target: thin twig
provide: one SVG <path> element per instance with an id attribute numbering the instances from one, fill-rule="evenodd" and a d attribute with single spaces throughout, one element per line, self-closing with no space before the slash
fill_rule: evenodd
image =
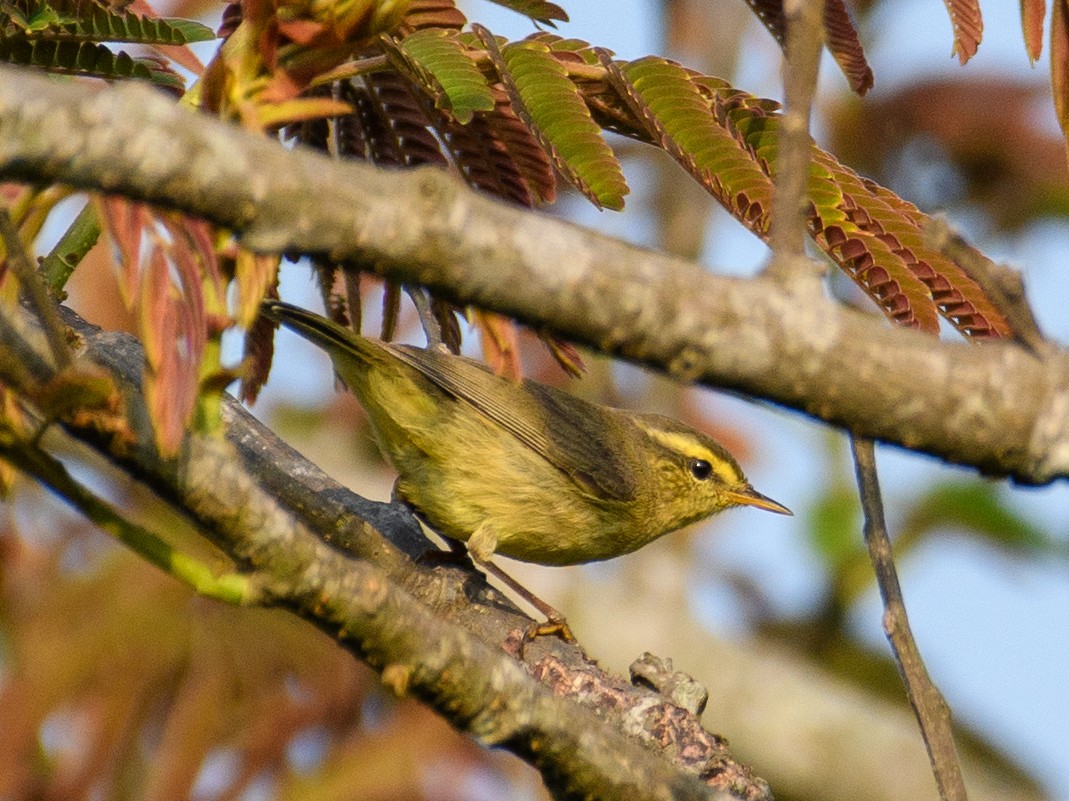
<path id="1" fill-rule="evenodd" d="M 95 524 L 148 561 L 201 594 L 232 604 L 247 605 L 256 602 L 255 584 L 249 576 L 236 573 L 216 575 L 208 565 L 175 549 L 151 531 L 128 520 L 115 508 L 95 495 L 72 477 L 63 464 L 31 443 L 21 442 L 10 443 L 0 442 L 0 457 L 51 489 Z"/>
<path id="2" fill-rule="evenodd" d="M 404 289 L 415 305 L 427 342 L 427 348 L 436 348 L 443 343 L 442 329 L 432 310 L 428 291 L 421 286 L 405 285 Z"/>
<path id="3" fill-rule="evenodd" d="M 804 258 L 806 219 L 808 212 L 808 177 L 812 143 L 809 131 L 811 108 L 816 89 L 823 42 L 824 0 L 787 0 L 784 5 L 786 21 L 786 39 L 784 73 L 785 110 L 779 124 L 776 160 L 775 201 L 772 213 L 770 241 L 773 256 L 764 272 L 767 277 L 786 283 L 796 279 L 800 275 L 821 276 L 825 270 L 820 262 Z"/>
<path id="4" fill-rule="evenodd" d="M 891 544 L 886 525 L 874 454 L 874 442 L 870 439 L 852 436 L 851 441 L 861 502 L 865 519 L 864 536 L 884 606 L 883 625 L 926 745 L 941 798 L 945 801 L 968 801 L 958 757 L 954 744 L 949 707 L 929 676 L 909 626 L 904 600 L 893 558 Z"/>
<path id="5" fill-rule="evenodd" d="M 315 87 L 332 83 L 336 81 L 345 80 L 361 75 L 382 70 L 388 66 L 388 58 L 384 55 L 357 59 L 342 64 L 326 73 L 321 74 L 311 81 L 310 86 Z"/>
<path id="6" fill-rule="evenodd" d="M 53 294 L 62 299 L 63 288 L 74 270 L 98 240 L 101 232 L 100 221 L 93 203 L 88 201 L 54 247 L 42 260 L 40 271 L 43 279 Z"/>
<path id="7" fill-rule="evenodd" d="M 44 285 L 40 276 L 31 263 L 20 236 L 7 210 L 0 208 L 0 236 L 7 252 L 8 262 L 14 271 L 24 295 L 35 309 L 41 322 L 57 369 L 62 370 L 71 364 L 72 358 L 65 334 L 65 329 L 58 315 L 53 301 Z"/>

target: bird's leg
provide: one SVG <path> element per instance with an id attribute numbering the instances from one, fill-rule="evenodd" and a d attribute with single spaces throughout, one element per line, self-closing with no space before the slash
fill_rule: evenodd
<path id="1" fill-rule="evenodd" d="M 577 642 L 563 615 L 553 607 L 535 595 L 491 560 L 497 545 L 497 538 L 490 523 L 483 522 L 467 541 L 468 552 L 472 559 L 489 573 L 497 578 L 546 617 L 545 623 L 531 625 L 524 634 L 523 645 L 540 636 L 557 636 L 565 642 L 570 643 Z M 521 659 L 523 651 L 521 644 Z"/>

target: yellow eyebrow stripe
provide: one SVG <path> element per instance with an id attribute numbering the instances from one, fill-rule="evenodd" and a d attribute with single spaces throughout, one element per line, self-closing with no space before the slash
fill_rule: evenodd
<path id="1" fill-rule="evenodd" d="M 661 430 L 654 428 L 642 426 L 646 433 L 655 441 L 670 451 L 695 459 L 701 459 L 709 462 L 716 476 L 723 482 L 727 484 L 735 484 L 742 480 L 734 466 L 724 461 L 721 455 L 713 451 L 694 438 L 681 433 Z"/>

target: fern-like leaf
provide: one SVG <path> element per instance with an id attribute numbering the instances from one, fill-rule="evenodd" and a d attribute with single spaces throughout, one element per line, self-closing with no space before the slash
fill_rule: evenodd
<path id="1" fill-rule="evenodd" d="M 142 79 L 167 88 L 181 90 L 185 87 L 182 78 L 162 61 L 150 58 L 135 58 L 122 51 L 114 52 L 103 45 L 90 42 L 60 41 L 49 39 L 30 39 L 20 36 L 0 36 L 0 61 L 23 66 L 31 66 L 57 73 L 89 76 L 114 80 L 131 78 Z"/>
<path id="2" fill-rule="evenodd" d="M 77 8 L 76 12 L 63 13 L 62 3 L 51 24 L 36 27 L 33 31 L 35 38 L 68 41 L 115 42 L 157 45 L 183 45 L 191 42 L 215 39 L 215 34 L 210 28 L 192 20 L 143 17 L 132 13 L 116 13 L 98 5 L 88 3 Z"/>
<path id="3" fill-rule="evenodd" d="M 873 86 L 873 73 L 868 64 L 856 30 L 843 0 L 825 0 L 824 25 L 826 36 L 826 46 L 847 78 L 853 91 L 863 95 Z M 784 47 L 786 40 L 786 20 L 783 0 L 746 0 L 754 13 L 780 45 Z"/>
<path id="4" fill-rule="evenodd" d="M 927 286 L 910 268 L 904 255 L 874 233 L 857 224 L 855 200 L 844 193 L 842 185 L 825 163 L 816 160 L 811 164 L 808 191 L 812 205 L 809 220 L 810 232 L 816 242 L 896 324 L 918 328 L 933 333 L 939 332 L 938 316 Z M 732 92 L 727 118 L 758 161 L 770 175 L 774 174 L 777 157 L 777 142 L 780 118 L 767 115 L 759 103 L 749 103 L 737 92 Z"/>
<path id="5" fill-rule="evenodd" d="M 504 110 L 508 108 L 507 99 L 503 90 L 498 90 L 502 103 L 502 115 L 477 114 L 467 126 L 451 120 L 443 120 L 440 130 L 455 165 L 469 185 L 493 195 L 530 207 L 553 195 L 554 183 L 553 169 L 544 152 L 515 114 L 510 117 L 504 116 Z M 540 159 L 537 171 L 545 177 L 543 181 L 529 181 L 513 152 L 517 138 L 527 156 Z M 499 137 L 497 130 L 509 125 L 508 138 Z M 548 187 L 542 186 L 548 180 Z"/>
<path id="6" fill-rule="evenodd" d="M 628 101 L 636 117 L 643 120 L 654 139 L 730 211 L 759 235 L 767 234 L 772 195 L 772 184 L 767 175 L 733 136 L 715 118 L 710 103 L 692 74 L 676 63 L 658 57 L 648 57 L 619 65 L 603 57 L 603 63 L 614 86 Z"/>
<path id="7" fill-rule="evenodd" d="M 544 44 L 524 41 L 499 47 L 493 36 L 483 28 L 476 26 L 476 32 L 486 47 L 501 77 L 515 112 L 528 126 L 551 157 L 556 167 L 571 183 L 600 208 L 621 209 L 628 189 L 618 162 L 565 69 Z"/>
<path id="8" fill-rule="evenodd" d="M 420 84 L 433 98 L 438 109 L 450 112 L 455 119 L 462 124 L 469 122 L 476 111 L 492 111 L 495 107 L 495 101 L 485 78 L 451 31 L 436 29 L 425 29 L 412 34 L 399 42 L 388 40 L 389 51 L 397 60 L 401 60 L 410 73 L 419 79 Z"/>
<path id="9" fill-rule="evenodd" d="M 413 92 L 405 78 L 395 72 L 381 72 L 365 76 L 365 86 L 354 88 L 352 95 L 357 111 L 357 118 L 347 121 L 350 128 L 347 136 L 356 141 L 351 126 L 359 124 L 367 158 L 372 162 L 384 165 L 411 166 L 422 164 L 434 164 L 445 166 L 448 162 L 441 150 L 440 143 L 429 128 L 431 124 L 418 98 Z M 360 157 L 355 150 L 347 155 Z"/>
<path id="10" fill-rule="evenodd" d="M 917 256 L 917 262 L 914 271 L 927 286 L 940 313 L 965 336 L 972 339 L 1010 337 L 1013 332 L 1007 320 L 989 299 L 977 282 L 962 270 L 957 264 L 929 246 L 924 238 L 923 227 L 926 217 L 918 208 L 889 190 L 867 179 L 859 179 L 872 198 L 865 203 L 866 211 L 872 216 L 873 222 Z"/>

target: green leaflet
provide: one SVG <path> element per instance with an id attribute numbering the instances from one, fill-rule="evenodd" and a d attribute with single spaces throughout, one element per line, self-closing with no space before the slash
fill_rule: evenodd
<path id="1" fill-rule="evenodd" d="M 470 122 L 475 111 L 492 111 L 495 107 L 494 97 L 483 74 L 466 54 L 466 49 L 458 42 L 454 32 L 442 29 L 428 28 L 414 33 L 394 45 L 434 99 L 436 107 L 450 112 L 457 121 L 463 124 Z"/>
<path id="2" fill-rule="evenodd" d="M 772 194 L 772 182 L 731 133 L 715 117 L 710 101 L 692 74 L 677 64 L 657 57 L 648 57 L 617 66 L 620 79 L 613 86 L 626 95 L 633 110 L 643 121 L 656 141 L 730 210 L 760 235 L 767 233 Z M 612 76 L 614 64 L 604 61 Z"/>
<path id="3" fill-rule="evenodd" d="M 552 158 L 558 170 L 597 206 L 617 210 L 622 209 L 628 189 L 618 161 L 602 136 L 600 127 L 595 123 L 575 84 L 569 79 L 566 68 L 554 57 L 546 45 L 533 41 L 511 43 L 500 49 L 489 33 L 480 28 L 480 37 L 493 59 L 517 114 L 529 127 Z"/>

